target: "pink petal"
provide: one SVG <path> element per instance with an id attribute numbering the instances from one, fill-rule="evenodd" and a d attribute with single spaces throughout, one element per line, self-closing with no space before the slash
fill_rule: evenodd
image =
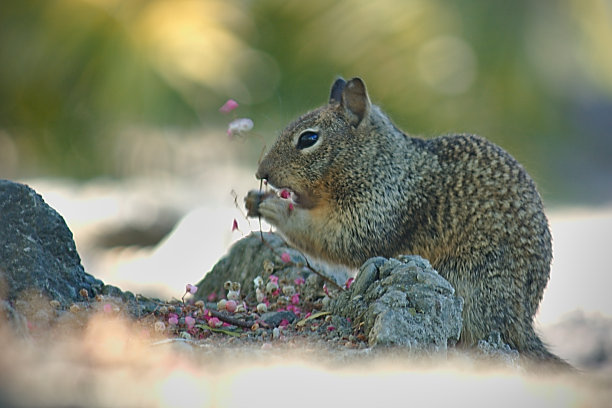
<path id="1" fill-rule="evenodd" d="M 236 230 L 238 230 L 238 224 L 236 219 L 234 219 L 233 222 L 232 228 L 232 232 Z"/>
<path id="2" fill-rule="evenodd" d="M 346 289 L 350 289 L 351 286 L 354 281 L 354 277 L 353 279 L 352 277 L 348 279 L 345 284 Z"/>
<path id="3" fill-rule="evenodd" d="M 222 113 L 228 113 L 235 109 L 239 106 L 237 102 L 235 100 L 231 99 L 230 99 L 225 102 L 225 104 L 218 110 Z"/>
<path id="4" fill-rule="evenodd" d="M 290 194 L 288 190 L 284 189 L 280 191 L 280 197 L 284 199 L 288 199 L 290 196 Z"/>
<path id="5" fill-rule="evenodd" d="M 291 262 L 291 257 L 287 252 L 283 252 L 281 255 L 281 259 L 284 263 L 288 263 Z"/>
<path id="6" fill-rule="evenodd" d="M 197 286 L 191 284 L 187 284 L 186 287 L 186 292 L 188 292 L 192 294 L 195 294 L 197 291 Z"/>
<path id="7" fill-rule="evenodd" d="M 235 312 L 237 305 L 235 301 L 233 300 L 228 300 L 226 303 L 226 310 L 231 313 Z"/>
<path id="8" fill-rule="evenodd" d="M 186 316 L 185 318 L 185 322 L 187 325 L 189 329 L 193 328 L 195 324 L 195 320 L 194 318 L 190 316 Z"/>

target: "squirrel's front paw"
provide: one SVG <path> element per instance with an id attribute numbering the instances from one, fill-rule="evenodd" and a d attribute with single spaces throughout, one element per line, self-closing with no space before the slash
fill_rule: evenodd
<path id="1" fill-rule="evenodd" d="M 259 212 L 270 224 L 278 226 L 284 225 L 291 213 L 293 205 L 290 202 L 275 195 L 267 197 L 259 204 Z"/>
<path id="2" fill-rule="evenodd" d="M 277 194 L 268 192 L 264 193 L 260 191 L 250 191 L 245 199 L 246 206 L 248 211 L 247 215 L 252 217 L 261 216 L 271 224 L 277 226 L 285 224 L 293 209 L 293 204 L 290 200 L 278 196 Z"/>
<path id="3" fill-rule="evenodd" d="M 262 216 L 259 211 L 259 207 L 262 201 L 263 201 L 268 197 L 274 195 L 274 192 L 264 192 L 260 190 L 250 190 L 244 200 L 245 202 L 245 206 L 247 210 L 247 216 L 251 217 L 255 217 Z"/>

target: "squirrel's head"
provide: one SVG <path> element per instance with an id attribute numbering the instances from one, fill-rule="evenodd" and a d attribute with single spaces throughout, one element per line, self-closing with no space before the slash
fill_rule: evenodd
<path id="1" fill-rule="evenodd" d="M 340 174 L 339 170 L 348 166 L 357 159 L 356 155 L 361 149 L 370 133 L 372 108 L 365 84 L 359 77 L 347 81 L 339 77 L 332 86 L 328 104 L 305 114 L 289 125 L 281 134 L 260 164 L 256 174 L 256 178 L 267 180 L 268 184 L 276 188 L 292 190 L 295 202 L 303 208 L 314 208 L 320 199 L 329 197 L 331 191 L 337 191 L 338 187 L 330 184 Z"/>

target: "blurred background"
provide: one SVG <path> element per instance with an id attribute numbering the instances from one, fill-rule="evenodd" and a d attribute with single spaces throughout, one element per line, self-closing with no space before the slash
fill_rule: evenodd
<path id="1" fill-rule="evenodd" d="M 147 294 L 181 297 L 185 282 L 196 283 L 235 239 L 260 225 L 246 220 L 239 208 L 247 191 L 259 186 L 253 175 L 262 152 L 290 120 L 307 110 L 327 102 L 330 86 L 337 75 L 364 77 L 372 99 L 406 132 L 427 137 L 453 132 L 477 133 L 504 147 L 525 166 L 538 185 L 550 215 L 556 244 L 552 278 L 540 315 L 547 323 L 574 309 L 612 313 L 612 306 L 601 279 L 611 273 L 604 257 L 610 243 L 612 188 L 612 4 L 607 0 L 512 1 L 385 0 L 381 1 L 185 0 L 22 0 L 0 2 L 0 177 L 28 183 L 65 217 L 73 232 L 86 269 L 107 282 Z M 253 131 L 230 138 L 225 131 L 230 120 L 246 116 L 254 121 Z M 228 115 L 218 109 L 230 97 L 240 106 Z M 238 220 L 240 231 L 231 231 L 233 218 Z"/>

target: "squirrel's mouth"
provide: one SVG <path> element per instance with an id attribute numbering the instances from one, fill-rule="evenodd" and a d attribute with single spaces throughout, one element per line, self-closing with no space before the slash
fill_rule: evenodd
<path id="1" fill-rule="evenodd" d="M 278 196 L 282 199 L 286 200 L 290 203 L 295 204 L 299 204 L 299 194 L 295 192 L 295 191 L 288 187 L 276 187 L 270 183 L 266 183 L 269 188 Z"/>

